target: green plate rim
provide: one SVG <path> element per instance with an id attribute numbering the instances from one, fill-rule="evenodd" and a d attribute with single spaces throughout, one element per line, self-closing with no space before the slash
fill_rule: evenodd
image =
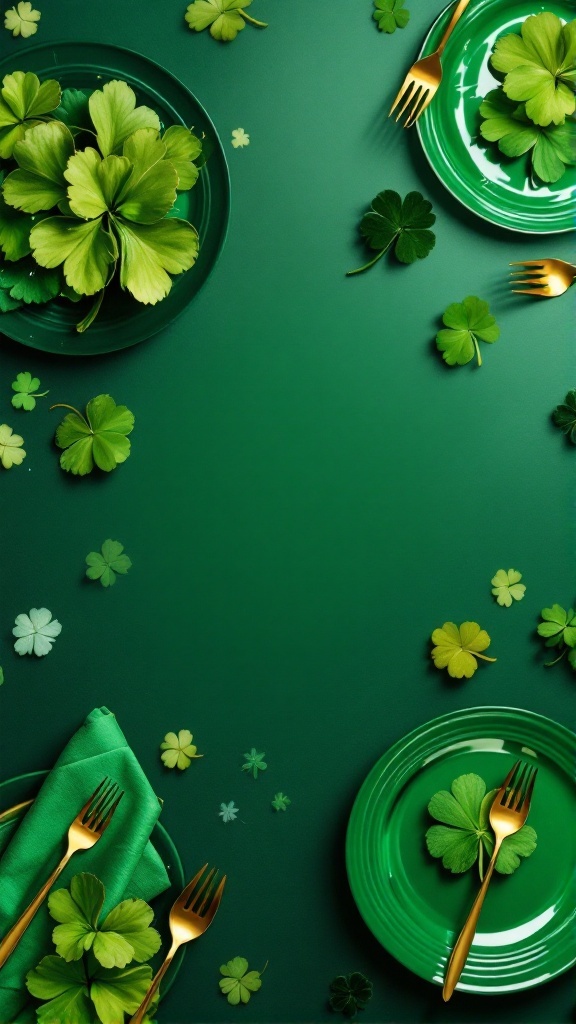
<path id="1" fill-rule="evenodd" d="M 383 947 L 409 970 L 437 986 L 443 983 L 435 976 L 440 964 L 432 965 L 426 972 L 419 968 L 420 961 L 409 941 L 405 942 L 397 921 L 388 926 L 385 916 L 375 908 L 371 900 L 369 880 L 369 856 L 362 844 L 366 834 L 367 808 L 376 788 L 395 779 L 393 794 L 410 778 L 424 753 L 433 754 L 434 748 L 425 745 L 438 735 L 436 749 L 440 750 L 447 740 L 449 727 L 473 722 L 477 718 L 483 720 L 494 718 L 500 725 L 529 724 L 548 731 L 565 751 L 558 757 L 548 746 L 547 753 L 574 780 L 576 734 L 560 723 L 543 715 L 520 708 L 487 705 L 452 711 L 422 723 L 391 745 L 372 767 L 361 786 L 355 799 L 350 816 L 346 835 L 345 856 L 348 879 L 354 901 L 366 924 Z M 473 994 L 498 996 L 527 990 L 546 983 L 573 967 L 576 962 L 576 948 L 573 955 L 559 964 L 544 977 L 521 983 L 499 984 L 491 988 L 466 983 L 466 968 L 456 990 Z M 527 747 L 530 742 L 529 733 L 522 732 L 521 738 Z M 571 917 L 576 918 L 576 906 Z M 385 779 L 387 771 L 392 779 Z"/>
<path id="2" fill-rule="evenodd" d="M 152 832 L 152 837 L 157 829 L 161 835 L 163 843 L 168 848 L 173 859 L 172 864 L 178 876 L 177 885 L 183 889 L 185 883 L 185 876 L 183 864 L 178 851 L 170 835 L 161 823 L 157 821 Z M 163 998 L 171 988 L 181 967 L 187 947 L 183 945 L 174 958 L 170 968 L 166 975 L 166 979 L 162 986 L 161 998 Z M 0 781 L 0 794 L 5 786 L 16 783 L 44 779 L 51 773 L 49 769 L 41 769 L 33 772 L 23 773 Z"/>
<path id="3" fill-rule="evenodd" d="M 506 231 L 531 236 L 559 235 L 574 232 L 576 225 L 576 212 L 573 214 L 573 225 L 559 228 L 552 228 L 530 229 L 503 222 L 481 212 L 470 205 L 448 185 L 433 161 L 424 138 L 425 128 L 423 122 L 427 123 L 428 111 L 415 123 L 422 150 L 430 167 L 438 179 L 451 196 L 466 209 L 484 221 Z M 418 59 L 426 55 L 430 40 L 443 20 L 456 5 L 457 0 L 451 0 L 434 20 L 426 36 L 418 54 Z M 431 139 L 428 137 L 428 145 Z"/>

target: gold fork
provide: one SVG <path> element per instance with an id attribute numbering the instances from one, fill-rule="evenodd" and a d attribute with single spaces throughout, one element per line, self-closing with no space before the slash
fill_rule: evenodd
<path id="1" fill-rule="evenodd" d="M 465 965 L 468 954 L 474 938 L 480 913 L 501 845 L 504 839 L 520 830 L 527 818 L 537 773 L 537 769 L 518 761 L 507 776 L 492 802 L 489 818 L 495 837 L 494 850 L 480 889 L 461 932 L 454 947 L 447 967 L 443 989 L 443 1000 L 448 1001 L 453 993 Z"/>
<path id="2" fill-rule="evenodd" d="M 530 285 L 530 289 L 519 289 L 512 287 L 515 294 L 524 294 L 548 298 L 556 297 L 566 292 L 576 278 L 576 266 L 563 260 L 551 258 L 545 258 L 537 260 L 511 263 L 510 267 L 522 267 L 520 271 L 511 271 L 512 285 Z M 522 274 L 527 276 L 522 278 Z"/>
<path id="3" fill-rule="evenodd" d="M 0 968 L 4 965 L 15 948 L 46 897 L 50 889 L 74 853 L 91 848 L 101 837 L 108 826 L 123 795 L 118 785 L 105 778 L 96 789 L 69 827 L 67 852 L 30 904 L 0 943 Z"/>
<path id="4" fill-rule="evenodd" d="M 440 59 L 449 38 L 457 22 L 468 5 L 469 0 L 459 0 L 439 45 L 434 53 L 415 62 L 409 71 L 390 111 L 389 117 L 400 102 L 404 100 L 396 118 L 397 122 L 406 108 L 410 105 L 407 119 L 403 127 L 408 128 L 415 123 L 432 100 L 442 82 L 442 68 Z"/>
<path id="5" fill-rule="evenodd" d="M 153 979 L 145 997 L 129 1024 L 141 1024 L 154 997 L 162 979 L 180 946 L 200 936 L 208 929 L 219 907 L 226 880 L 225 874 L 213 892 L 218 870 L 214 867 L 208 874 L 200 887 L 196 889 L 209 864 L 205 864 L 186 887 L 173 905 L 169 917 L 169 925 L 173 943 L 164 961 Z"/>

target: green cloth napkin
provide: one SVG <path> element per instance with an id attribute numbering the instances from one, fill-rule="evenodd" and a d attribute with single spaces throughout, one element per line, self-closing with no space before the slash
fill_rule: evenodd
<path id="1" fill-rule="evenodd" d="M 11 838 L 0 860 L 0 935 L 5 935 L 65 853 L 67 831 L 72 820 L 105 776 L 120 784 L 124 795 L 106 832 L 91 850 L 75 853 L 54 888 L 67 886 L 72 876 L 80 872 L 92 872 L 103 881 L 106 891 L 104 913 L 124 898 L 135 896 L 149 901 L 170 886 L 167 873 L 149 838 L 160 812 L 160 805 L 112 713 L 104 707 L 93 711 L 69 742 L 44 782 L 34 803 Z M 0 974 L 0 1023 L 7 1024 L 18 1015 L 29 998 L 25 984 L 25 975 L 45 955 L 56 952 L 50 937 L 54 924 L 44 903 Z"/>

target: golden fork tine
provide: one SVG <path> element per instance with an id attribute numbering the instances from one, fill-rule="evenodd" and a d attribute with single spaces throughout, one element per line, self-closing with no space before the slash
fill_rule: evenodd
<path id="1" fill-rule="evenodd" d="M 215 868 L 214 874 L 210 881 L 210 885 L 202 902 L 200 906 L 198 906 L 196 912 L 199 916 L 203 916 L 205 910 L 208 904 L 211 900 L 213 896 L 213 883 L 216 881 L 217 873 Z"/>
<path id="2" fill-rule="evenodd" d="M 536 779 L 538 773 L 538 769 L 534 767 L 531 774 L 530 779 L 526 788 L 523 800 L 519 810 L 523 810 L 523 809 L 526 804 L 529 806 L 532 796 Z"/>
<path id="3" fill-rule="evenodd" d="M 98 824 L 97 829 L 102 835 L 107 828 L 125 792 L 121 792 L 110 808 L 106 818 Z"/>
<path id="4" fill-rule="evenodd" d="M 224 875 L 217 888 L 213 896 L 211 903 L 204 916 L 204 920 L 206 921 L 208 927 L 216 913 L 218 909 L 227 879 L 227 875 Z"/>
<path id="5" fill-rule="evenodd" d="M 498 793 L 500 796 L 500 802 L 502 802 L 502 797 L 505 793 L 511 782 L 514 776 L 521 764 L 521 760 L 517 760 L 500 787 Z"/>
<path id="6" fill-rule="evenodd" d="M 517 809 L 520 803 L 524 789 L 527 775 L 529 771 L 529 766 L 524 764 L 519 774 L 514 787 L 513 788 L 507 805 L 513 810 Z"/>
<path id="7" fill-rule="evenodd" d="M 109 778 L 105 777 L 101 782 L 79 813 L 79 817 L 84 818 L 88 813 L 90 809 L 93 805 L 95 800 L 105 784 L 109 782 Z"/>
<path id="8" fill-rule="evenodd" d="M 105 810 L 111 798 L 113 799 L 117 792 L 119 787 L 116 783 L 111 783 L 99 797 L 96 803 L 90 811 L 86 821 L 82 822 L 90 829 L 94 829 L 101 816 Z"/>
<path id="9" fill-rule="evenodd" d="M 509 266 L 538 266 L 542 267 L 543 262 L 541 258 L 540 260 L 522 261 L 509 263 Z"/>
<path id="10" fill-rule="evenodd" d="M 521 285 L 525 284 L 532 285 L 535 287 L 543 288 L 548 287 L 548 283 L 544 283 L 544 279 L 536 275 L 532 275 L 526 278 L 516 278 L 509 282 L 513 285 Z"/>
<path id="11" fill-rule="evenodd" d="M 519 290 L 521 289 L 513 289 L 513 294 L 518 294 L 534 296 L 541 297 L 549 297 L 547 290 L 548 286 L 545 286 L 545 288 L 531 289 Z"/>
<path id="12" fill-rule="evenodd" d="M 183 906 L 187 903 L 192 892 L 208 867 L 208 861 L 197 873 L 188 885 L 184 889 L 178 898 L 176 902 L 179 906 Z"/>
<path id="13" fill-rule="evenodd" d="M 198 908 L 198 903 L 203 893 L 208 889 L 208 895 L 213 880 L 216 874 L 216 868 L 213 868 L 206 877 L 198 891 L 194 893 L 193 899 L 188 908 L 190 910 L 200 915 L 201 911 Z"/>
<path id="14" fill-rule="evenodd" d="M 431 101 L 434 95 L 433 89 L 429 89 L 422 94 L 417 104 L 408 120 L 404 126 L 406 128 L 412 127 L 414 123 L 418 120 Z"/>
<path id="15" fill-rule="evenodd" d="M 390 117 L 403 95 L 406 89 L 415 83 L 410 73 L 408 73 L 398 93 L 390 110 L 388 117 Z"/>
<path id="16" fill-rule="evenodd" d="M 421 86 L 413 82 L 413 86 L 406 97 L 405 101 L 397 114 L 395 121 L 398 122 L 405 110 L 412 104 L 418 101 L 418 96 L 421 90 Z"/>

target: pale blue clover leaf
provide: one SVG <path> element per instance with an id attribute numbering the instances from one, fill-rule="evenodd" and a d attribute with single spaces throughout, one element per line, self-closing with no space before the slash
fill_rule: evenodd
<path id="1" fill-rule="evenodd" d="M 258 772 L 266 770 L 267 764 L 263 759 L 265 755 L 264 752 L 258 753 L 254 747 L 250 751 L 245 753 L 244 756 L 246 760 L 242 766 L 242 770 L 252 774 L 255 779 L 258 777 Z"/>
<path id="2" fill-rule="evenodd" d="M 61 633 L 62 627 L 59 621 L 52 618 L 52 614 L 47 608 L 32 608 L 28 614 L 18 614 L 15 620 L 16 624 L 12 631 L 14 636 L 18 638 L 13 646 L 18 655 L 33 654 L 39 657 L 49 653 L 55 640 Z"/>
<path id="3" fill-rule="evenodd" d="M 227 804 L 223 802 L 220 805 L 220 809 L 219 814 L 224 822 L 235 821 L 240 809 L 235 806 L 234 801 L 231 801 Z"/>

